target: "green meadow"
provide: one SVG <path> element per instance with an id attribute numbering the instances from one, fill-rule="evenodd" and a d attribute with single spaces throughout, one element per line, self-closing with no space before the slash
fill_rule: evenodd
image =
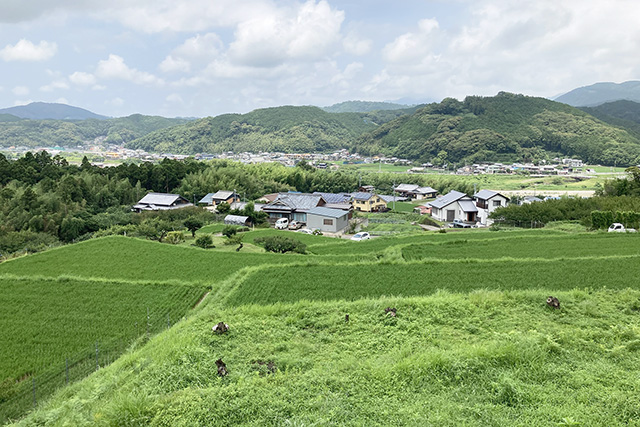
<path id="1" fill-rule="evenodd" d="M 94 343 L 96 330 L 113 331 L 115 338 L 154 300 L 176 320 L 147 336 L 132 334 L 128 350 L 84 379 L 41 396 L 29 414 L 3 412 L 20 425 L 279 426 L 344 425 L 436 425 L 595 426 L 638 425 L 640 409 L 640 236 L 602 233 L 570 233 L 556 230 L 418 232 L 360 242 L 271 230 L 243 232 L 243 241 L 250 246 L 256 238 L 285 233 L 306 243 L 308 255 L 297 255 L 208 250 L 120 237 L 100 238 L 0 263 L 3 299 L 0 326 L 11 331 L 13 350 L 5 350 L 1 374 L 27 385 L 38 380 L 36 366 L 47 364 L 44 357 L 34 364 L 18 355 L 37 353 L 39 344 L 47 343 L 52 360 Z M 232 328 L 224 335 L 212 334 L 211 327 L 222 320 Z M 63 331 L 44 339 L 46 322 L 60 325 Z M 0 413 L 16 400 L 0 391 Z M 549 294 L 560 298 L 560 310 L 546 306 Z M 216 360 L 225 362 L 228 376 L 218 376 Z M 24 395 L 23 413 L 32 405 L 30 393 Z M 100 322 L 117 318 L 110 326 Z"/>

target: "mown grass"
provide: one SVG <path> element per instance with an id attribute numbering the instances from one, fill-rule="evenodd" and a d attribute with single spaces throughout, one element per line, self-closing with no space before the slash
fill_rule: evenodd
<path id="1" fill-rule="evenodd" d="M 639 286 L 636 279 L 640 274 L 640 256 L 629 257 L 593 258 L 547 260 L 534 259 L 506 259 L 498 261 L 441 261 L 406 263 L 398 262 L 386 263 L 292 266 L 274 266 L 254 271 L 243 280 L 229 297 L 228 303 L 232 305 L 255 304 L 268 304 L 285 301 L 290 302 L 302 300 L 354 300 L 360 298 L 374 298 L 382 296 L 412 296 L 429 295 L 441 290 L 456 292 L 470 292 L 478 289 L 511 290 L 534 288 L 546 289 L 550 292 L 580 288 L 600 289 L 604 287 L 615 289 Z"/>
<path id="2" fill-rule="evenodd" d="M 342 425 L 535 426 L 558 425 L 611 426 L 634 425 L 640 417 L 640 340 L 639 291 L 568 291 L 556 293 L 564 307 L 555 311 L 545 306 L 546 290 L 480 291 L 467 294 L 439 293 L 428 298 L 388 298 L 350 302 L 306 302 L 225 309 L 214 307 L 160 335 L 147 346 L 62 392 L 20 423 L 24 426 L 38 425 L 263 426 Z M 230 324 L 230 334 L 211 335 L 211 325 L 222 320 Z M 215 361 L 220 358 L 227 364 L 228 377 L 218 377 Z M 278 370 L 271 374 L 257 360 L 273 362 Z M 398 308 L 395 319 L 384 314 L 385 306 Z"/>
<path id="3" fill-rule="evenodd" d="M 640 255 L 640 237 L 633 234 L 592 234 L 537 236 L 484 240 L 471 240 L 463 239 L 433 244 L 413 244 L 402 249 L 402 256 L 408 260 L 431 259 L 461 259 L 465 258 L 480 259 L 491 259 L 507 257 L 518 258 L 546 258 L 550 259 L 559 258 L 584 257 L 603 257 L 621 255 Z"/>

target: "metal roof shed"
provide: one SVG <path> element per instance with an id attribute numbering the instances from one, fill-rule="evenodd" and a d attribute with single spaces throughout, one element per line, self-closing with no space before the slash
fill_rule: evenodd
<path id="1" fill-rule="evenodd" d="M 246 216 L 231 215 L 227 215 L 224 220 L 224 223 L 227 225 L 250 226 L 250 218 Z"/>
<path id="2" fill-rule="evenodd" d="M 349 212 L 342 210 L 323 207 L 316 207 L 307 211 L 307 227 L 311 229 L 319 229 L 324 232 L 335 233 L 341 232 L 349 226 Z"/>

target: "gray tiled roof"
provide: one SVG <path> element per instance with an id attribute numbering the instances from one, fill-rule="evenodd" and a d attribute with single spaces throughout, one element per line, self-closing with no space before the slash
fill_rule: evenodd
<path id="1" fill-rule="evenodd" d="M 375 196 L 374 194 L 367 192 L 355 192 L 350 195 L 356 200 L 363 200 L 365 201 L 370 199 Z"/>
<path id="2" fill-rule="evenodd" d="M 428 204 L 434 208 L 441 209 L 446 206 L 464 197 L 469 197 L 465 194 L 454 190 Z"/>
<path id="3" fill-rule="evenodd" d="M 321 200 L 324 201 L 322 195 L 312 194 L 280 193 L 274 201 L 264 206 L 263 210 L 267 210 L 272 207 L 278 209 L 278 206 L 283 206 L 293 211 L 307 211 L 317 206 Z"/>
<path id="4" fill-rule="evenodd" d="M 319 192 L 315 192 L 312 194 L 322 196 L 324 200 L 328 203 L 342 203 L 349 202 L 350 198 L 351 198 L 351 194 L 347 193 L 331 193 Z"/>
<path id="5" fill-rule="evenodd" d="M 166 206 L 170 206 L 179 199 L 182 197 L 178 194 L 158 193 L 149 193 L 142 198 L 136 205 L 145 205 Z"/>
<path id="6" fill-rule="evenodd" d="M 387 203 L 390 203 L 394 201 L 394 199 L 397 203 L 399 201 L 403 201 L 407 200 L 407 198 L 402 196 L 384 195 L 379 195 L 380 198 Z"/>
<path id="7" fill-rule="evenodd" d="M 419 186 L 414 184 L 399 184 L 396 188 L 395 186 L 395 191 L 406 192 L 408 192 L 416 190 Z"/>
<path id="8" fill-rule="evenodd" d="M 433 193 L 437 193 L 437 190 L 436 190 L 431 187 L 420 187 L 414 190 L 417 193 L 426 194 Z"/>
<path id="9" fill-rule="evenodd" d="M 499 194 L 500 193 L 490 190 L 483 189 L 474 195 L 474 197 L 479 199 L 486 200 L 487 200 Z"/>

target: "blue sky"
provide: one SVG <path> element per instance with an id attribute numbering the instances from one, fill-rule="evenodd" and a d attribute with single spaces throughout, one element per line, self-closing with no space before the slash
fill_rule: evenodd
<path id="1" fill-rule="evenodd" d="M 347 100 L 390 101 L 402 99 L 425 103 L 449 96 L 462 99 L 467 95 L 494 95 L 501 90 L 548 98 L 597 81 L 622 81 L 640 79 L 640 28 L 637 24 L 640 2 L 633 0 L 399 0 L 394 2 L 377 0 L 111 0 L 0 0 L 0 108 L 36 101 L 62 102 L 113 117 L 137 113 L 168 116 L 205 116 L 282 105 L 329 105 Z"/>

